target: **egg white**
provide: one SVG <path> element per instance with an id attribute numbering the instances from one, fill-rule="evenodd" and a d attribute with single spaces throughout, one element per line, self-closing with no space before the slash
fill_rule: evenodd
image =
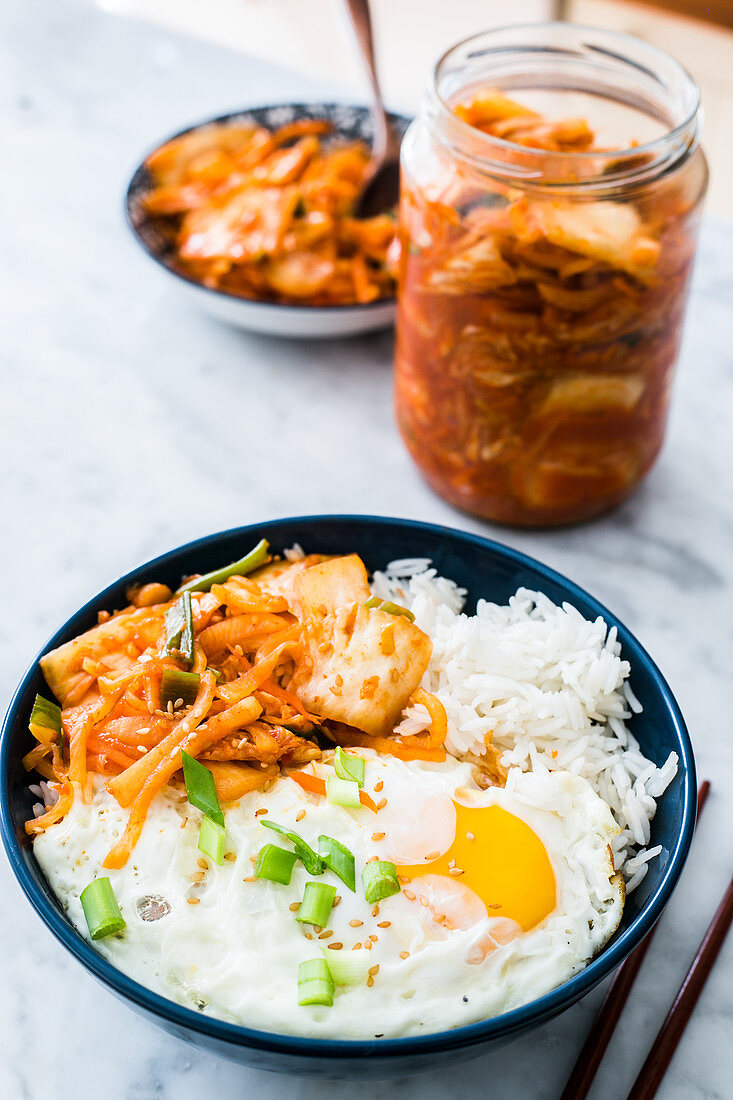
<path id="1" fill-rule="evenodd" d="M 387 800 L 377 816 L 368 809 L 348 810 L 302 791 L 291 779 L 280 779 L 266 793 L 255 792 L 226 808 L 227 849 L 236 856 L 219 867 L 207 859 L 202 879 L 197 842 L 201 813 L 189 805 L 182 790 L 157 795 L 140 838 L 125 868 L 103 870 L 103 858 L 124 829 L 127 816 L 97 778 L 89 805 L 78 794 L 67 818 L 35 839 L 34 850 L 42 869 L 79 932 L 89 935 L 78 895 L 94 877 L 108 874 L 127 924 L 124 932 L 94 945 L 117 967 L 159 993 L 208 1015 L 275 1032 L 335 1038 L 391 1037 L 433 1032 L 497 1015 L 542 995 L 582 969 L 618 926 L 623 905 L 623 888 L 614 872 L 609 843 L 618 830 L 609 809 L 585 780 L 569 773 L 511 773 L 506 787 L 480 791 L 473 782 L 471 765 L 448 758 L 445 764 L 407 762 L 361 750 L 367 762 L 367 789 L 384 784 L 374 798 Z M 555 874 L 558 901 L 552 913 L 526 934 L 511 922 L 486 914 L 469 927 L 446 930 L 435 924 L 429 911 L 400 893 L 381 902 L 376 913 L 363 897 L 360 872 L 372 855 L 398 862 L 419 862 L 426 852 L 448 850 L 456 828 L 452 795 L 479 806 L 497 804 L 524 820 L 543 841 Z M 267 818 L 296 831 L 314 847 L 321 832 L 343 842 L 356 856 L 357 891 L 354 895 L 329 871 L 318 881 L 333 882 L 341 899 L 330 915 L 328 938 L 316 939 L 311 928 L 298 923 L 290 906 L 301 900 L 308 874 L 297 862 L 290 886 L 251 880 L 255 855 L 266 842 L 290 846 L 262 825 L 256 810 L 267 810 Z M 334 957 L 328 945 L 340 943 L 339 957 L 363 958 L 378 969 L 371 985 L 338 986 L 333 1008 L 297 1006 L 297 964 L 320 955 Z M 158 921 L 143 921 L 137 903 L 149 895 L 164 898 L 171 910 Z M 484 958 L 481 946 L 489 935 L 498 946 Z M 317 767 L 325 775 L 332 770 L 325 762 Z"/>

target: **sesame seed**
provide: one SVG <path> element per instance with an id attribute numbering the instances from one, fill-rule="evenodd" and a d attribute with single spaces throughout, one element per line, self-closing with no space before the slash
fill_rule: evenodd
<path id="1" fill-rule="evenodd" d="M 264 815 L 266 815 L 269 811 L 265 808 L 260 808 L 255 811 L 254 817 L 258 817 Z"/>
<path id="2" fill-rule="evenodd" d="M 200 899 L 196 897 L 188 897 L 187 900 L 188 904 L 193 905 L 200 903 Z"/>
<path id="3" fill-rule="evenodd" d="M 254 876 L 246 876 L 248 877 L 244 877 L 242 881 L 246 883 L 250 883 L 258 881 L 256 877 Z"/>
<path id="4" fill-rule="evenodd" d="M 306 815 L 306 811 L 304 809 L 299 811 L 299 812 L 296 816 L 296 822 L 300 822 Z"/>
<path id="5" fill-rule="evenodd" d="M 329 950 L 341 950 L 343 947 L 343 943 L 339 942 L 335 942 L 327 945 Z"/>
<path id="6" fill-rule="evenodd" d="M 333 934 L 333 930 L 326 930 L 322 932 L 318 935 L 319 940 L 324 940 L 330 938 Z"/>
<path id="7" fill-rule="evenodd" d="M 382 791 L 384 785 L 382 780 L 380 780 L 375 784 L 374 789 L 375 793 L 378 793 Z"/>
<path id="8" fill-rule="evenodd" d="M 405 897 L 410 901 L 414 901 L 416 899 L 416 895 L 412 891 L 404 890 L 403 892 Z"/>
<path id="9" fill-rule="evenodd" d="M 182 697 L 178 697 L 175 701 L 173 705 L 173 709 L 177 709 L 183 706 L 184 701 Z"/>
<path id="10" fill-rule="evenodd" d="M 400 958 L 402 959 L 406 959 L 410 957 L 410 952 L 405 950 L 405 951 L 400 952 Z"/>
<path id="11" fill-rule="evenodd" d="M 369 936 L 369 940 L 371 940 L 373 944 L 374 943 L 378 942 L 378 936 L 375 934 L 370 934 Z"/>
<path id="12" fill-rule="evenodd" d="M 371 912 L 372 916 L 374 917 L 378 916 L 380 911 L 379 906 L 378 904 L 375 904 L 372 909 Z"/>
<path id="13" fill-rule="evenodd" d="M 487 908 L 493 909 L 497 909 L 501 908 L 501 903 L 491 903 L 493 904 L 488 904 Z"/>
<path id="14" fill-rule="evenodd" d="M 173 711 L 173 701 L 169 700 L 167 704 L 167 711 L 170 715 Z"/>
<path id="15" fill-rule="evenodd" d="M 455 859 L 451 859 L 448 864 L 449 868 L 451 868 L 455 867 Z"/>
<path id="16" fill-rule="evenodd" d="M 310 932 L 305 932 L 304 934 L 306 939 L 312 940 L 314 939 L 314 935 Z"/>
<path id="17" fill-rule="evenodd" d="M 383 832 L 376 832 L 372 834 L 371 839 L 373 841 L 379 841 L 384 838 L 386 834 Z"/>
<path id="18" fill-rule="evenodd" d="M 401 885 L 405 885 L 406 883 L 410 881 L 408 876 L 398 874 L 398 880 Z"/>
<path id="19" fill-rule="evenodd" d="M 333 903 L 332 908 L 336 907 L 340 903 L 342 899 L 340 895 L 335 895 Z"/>
<path id="20" fill-rule="evenodd" d="M 388 801 L 386 797 L 383 797 L 377 804 L 377 809 L 380 810 L 387 806 Z"/>
<path id="21" fill-rule="evenodd" d="M 289 905 L 289 910 L 293 912 L 297 912 L 299 910 L 301 903 L 299 902 L 294 902 Z"/>
<path id="22" fill-rule="evenodd" d="M 377 927 L 382 928 L 386 928 L 391 926 L 391 921 L 387 920 L 378 923 Z"/>
<path id="23" fill-rule="evenodd" d="M 472 842 L 476 840 L 474 832 L 468 831 L 467 830 L 466 837 L 467 839 Z"/>
<path id="24" fill-rule="evenodd" d="M 370 974 L 367 979 L 366 985 L 371 988 L 374 984 L 374 979 Z"/>
<path id="25" fill-rule="evenodd" d="M 191 877 L 193 882 L 199 882 L 203 879 L 205 875 L 204 871 L 199 871 L 194 873 Z"/>
<path id="26" fill-rule="evenodd" d="M 454 866 L 454 867 L 449 868 L 449 873 L 453 876 L 459 876 L 464 874 L 464 870 Z"/>
<path id="27" fill-rule="evenodd" d="M 358 942 L 353 945 L 352 950 L 357 950 L 362 949 L 362 945 L 363 946 L 361 942 Z"/>
<path id="28" fill-rule="evenodd" d="M 379 860 L 379 857 L 377 855 L 373 855 L 366 860 L 367 864 L 374 862 Z"/>
<path id="29" fill-rule="evenodd" d="M 374 976 L 378 973 L 380 968 L 379 964 L 375 964 L 374 966 L 370 967 L 368 972 L 370 976 Z"/>
<path id="30" fill-rule="evenodd" d="M 426 857 L 425 857 L 427 861 L 432 861 L 438 859 L 440 854 L 439 851 L 435 850 L 428 853 Z"/>
<path id="31" fill-rule="evenodd" d="M 420 895 L 419 901 L 420 905 L 427 908 L 429 903 L 428 904 L 428 900 L 424 897 Z"/>
<path id="32" fill-rule="evenodd" d="M 313 931 L 317 934 L 321 933 L 323 930 L 323 926 L 313 925 Z"/>
<path id="33" fill-rule="evenodd" d="M 256 855 L 252 855 L 249 857 L 251 862 L 254 864 L 256 864 L 257 860 L 258 857 Z"/>
<path id="34" fill-rule="evenodd" d="M 372 940 L 366 940 L 364 943 L 364 948 L 368 950 L 371 950 L 373 945 L 371 941 Z"/>
<path id="35" fill-rule="evenodd" d="M 143 755 L 147 751 L 145 746 L 141 745 L 137 745 L 136 747 L 138 752 L 142 753 Z"/>
<path id="36" fill-rule="evenodd" d="M 445 914 L 436 914 L 433 919 L 435 923 L 442 924 L 446 919 Z"/>
<path id="37" fill-rule="evenodd" d="M 197 865 L 204 870 L 208 870 L 208 863 L 203 859 L 198 857 L 197 861 Z"/>
<path id="38" fill-rule="evenodd" d="M 335 678 L 335 683 L 337 687 L 342 687 L 344 682 L 342 676 L 338 674 Z"/>
<path id="39" fill-rule="evenodd" d="M 355 928 L 363 926 L 364 921 L 357 919 L 352 919 L 349 923 L 351 927 Z"/>

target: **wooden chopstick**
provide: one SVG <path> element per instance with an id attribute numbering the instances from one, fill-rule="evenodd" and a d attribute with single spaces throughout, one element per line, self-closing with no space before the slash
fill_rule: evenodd
<path id="1" fill-rule="evenodd" d="M 656 930 L 657 924 L 617 970 L 599 1010 L 593 1022 L 562 1094 L 559 1100 L 585 1100 L 608 1046 Z M 698 819 L 706 801 L 710 790 L 710 782 L 706 780 L 699 787 L 697 799 L 697 815 Z"/>
<path id="2" fill-rule="evenodd" d="M 701 942 L 695 957 L 668 1013 L 651 1047 L 650 1052 L 637 1078 L 628 1095 L 627 1100 L 651 1100 L 655 1095 L 673 1056 L 733 921 L 733 883 L 732 879 Z"/>

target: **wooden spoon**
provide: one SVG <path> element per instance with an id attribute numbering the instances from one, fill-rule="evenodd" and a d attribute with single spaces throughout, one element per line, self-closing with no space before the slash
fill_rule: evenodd
<path id="1" fill-rule="evenodd" d="M 375 62 L 369 0 L 343 0 L 368 72 L 372 94 L 371 113 L 373 131 L 372 158 L 369 169 L 369 178 L 356 204 L 355 217 L 370 217 L 387 211 L 396 206 L 399 196 L 399 154 L 401 137 L 395 133 L 390 125 L 380 89 Z"/>

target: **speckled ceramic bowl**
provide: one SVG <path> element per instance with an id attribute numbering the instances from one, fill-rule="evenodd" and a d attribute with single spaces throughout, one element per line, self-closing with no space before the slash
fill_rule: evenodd
<path id="1" fill-rule="evenodd" d="M 142 207 L 141 198 L 152 187 L 152 179 L 145 165 L 146 157 L 134 173 L 127 190 L 125 202 L 127 220 L 138 244 L 175 280 L 180 296 L 221 320 L 245 329 L 270 335 L 298 338 L 330 338 L 360 334 L 389 327 L 394 322 L 395 298 L 381 299 L 367 304 L 316 306 L 276 303 L 246 298 L 227 291 L 204 286 L 176 268 L 171 243 L 161 231 L 160 220 L 149 216 Z M 272 129 L 300 118 L 327 119 L 333 123 L 333 138 L 337 140 L 361 140 L 371 146 L 372 132 L 369 110 L 365 107 L 330 103 L 307 103 L 303 104 L 284 104 L 250 108 L 199 123 L 166 138 L 160 145 L 182 135 L 214 124 L 251 122 Z M 409 124 L 409 119 L 395 114 L 389 116 L 392 126 L 402 137 Z"/>
<path id="2" fill-rule="evenodd" d="M 186 1041 L 258 1068 L 334 1079 L 358 1076 L 384 1077 L 414 1073 L 474 1056 L 556 1016 L 610 974 L 645 936 L 665 908 L 685 863 L 695 822 L 696 778 L 692 749 L 682 716 L 669 688 L 652 659 L 617 618 L 575 583 L 523 554 L 482 537 L 417 522 L 376 517 L 330 516 L 292 518 L 242 527 L 192 542 L 132 570 L 94 597 L 53 635 L 43 653 L 94 625 L 99 610 L 123 606 L 129 583 L 159 580 L 176 586 L 184 574 L 212 569 L 239 557 L 264 536 L 277 551 L 298 542 L 312 552 L 343 553 L 358 551 L 370 569 L 382 568 L 392 559 L 416 556 L 431 558 L 439 572 L 467 588 L 469 613 L 481 596 L 504 604 L 520 585 L 541 590 L 558 603 L 570 601 L 590 620 L 600 615 L 617 630 L 624 654 L 631 664 L 631 686 L 645 709 L 630 724 L 646 755 L 660 765 L 672 750 L 681 758 L 677 776 L 660 799 L 650 842 L 663 848 L 639 888 L 629 897 L 620 927 L 599 955 L 579 974 L 547 994 L 522 1007 L 483 1022 L 417 1037 L 363 1041 L 319 1040 L 257 1031 L 208 1017 L 163 998 L 124 975 L 103 958 L 71 925 L 41 872 L 23 828 L 33 801 L 21 760 L 33 743 L 26 726 L 36 691 L 45 690 L 37 656 L 17 689 L 5 718 L 0 745 L 0 824 L 5 847 L 16 877 L 35 910 L 63 946 L 102 983 L 145 1016 Z"/>

